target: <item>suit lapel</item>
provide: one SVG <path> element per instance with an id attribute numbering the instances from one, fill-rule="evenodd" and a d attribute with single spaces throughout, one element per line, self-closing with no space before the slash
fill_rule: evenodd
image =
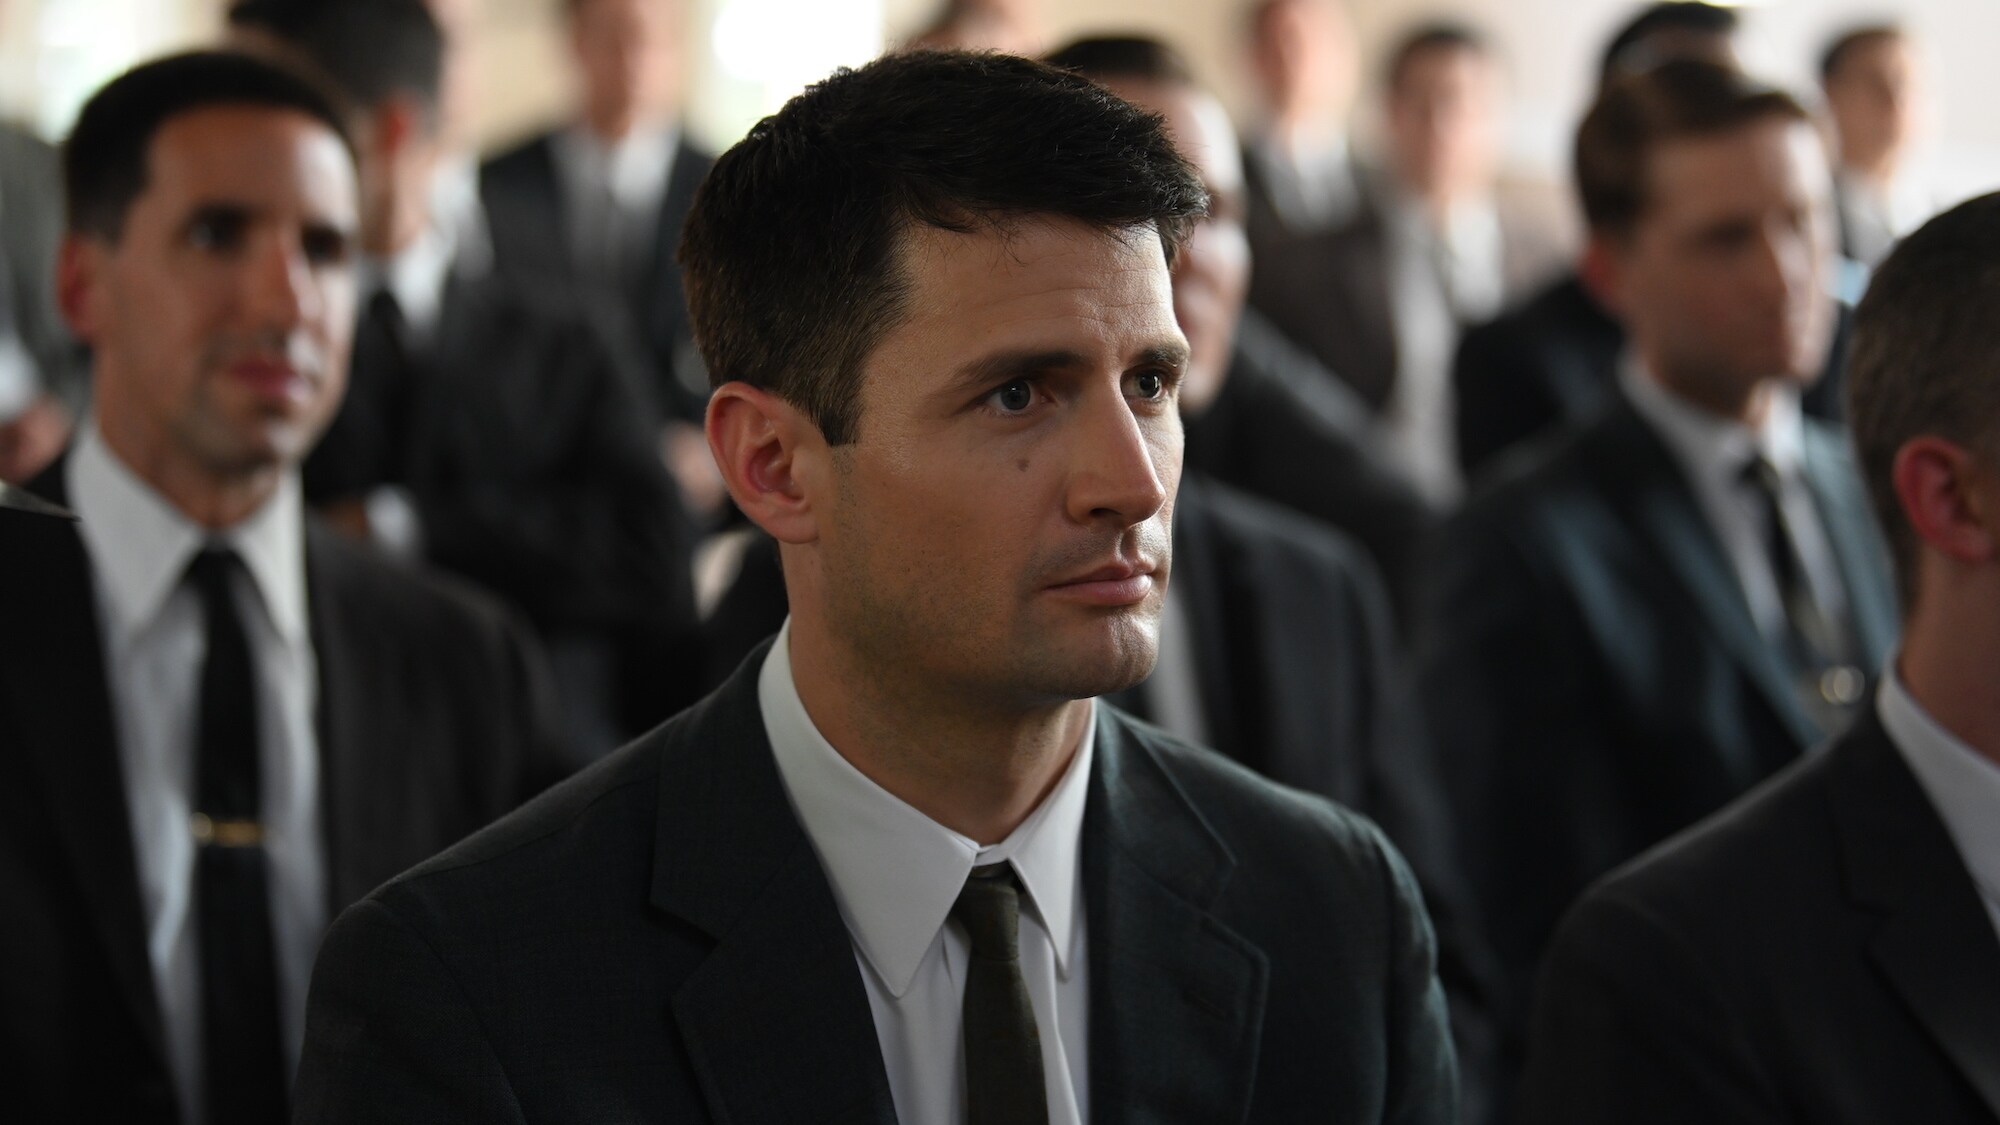
<path id="1" fill-rule="evenodd" d="M 1839 571 L 1862 658 L 1871 676 L 1885 664 L 1897 634 L 1897 608 L 1886 575 L 1891 571 L 1885 550 L 1853 466 L 1838 437 L 1809 421 L 1805 432 L 1804 459 L 1807 476 Z"/>
<path id="2" fill-rule="evenodd" d="M 2000 1004 L 2000 940 L 1948 833 L 1871 709 L 1837 752 L 1843 755 L 1830 775 L 1830 790 L 1849 889 L 1857 902 L 1883 916 L 1869 950 L 1877 966 L 1943 1052 L 1972 1085 L 1996 1117 L 2000 1115 Z"/>
<path id="3" fill-rule="evenodd" d="M 764 645 L 717 695 L 702 703 L 663 754 L 651 900 L 656 909 L 706 933 L 716 941 L 711 955 L 674 996 L 670 1007 L 715 1118 L 738 1125 L 791 1125 L 798 1122 L 869 1122 L 884 1125 L 894 1121 L 893 1101 L 854 947 L 819 861 L 791 809 L 764 730 L 756 696 Z"/>
<path id="4" fill-rule="evenodd" d="M 1211 910 L 1233 871 L 1234 860 L 1171 780 L 1149 746 L 1111 708 L 1100 706 L 1096 748 L 1082 844 L 1088 927 L 1090 998 L 1090 1116 L 1100 1125 L 1193 1121 L 1244 1122 L 1252 1101 L 1268 972 L 1264 953 L 1220 922 Z"/>
<path id="5" fill-rule="evenodd" d="M 21 528 L 0 555 L 0 590 L 34 590 L 31 596 L 0 597 L 0 634 L 15 651 L 35 656 L 10 663 L 10 673 L 0 679 L 34 777 L 41 786 L 75 887 L 86 903 L 112 973 L 157 1058 L 165 1061 L 164 1029 L 145 945 L 146 928 L 120 761 L 90 562 L 75 523 L 39 520 Z M 67 505 L 64 454 L 30 489 L 52 502 Z"/>
<path id="6" fill-rule="evenodd" d="M 1702 513 L 1682 472 L 1658 436 L 1621 396 L 1609 425 L 1598 434 L 1605 460 L 1618 467 L 1621 500 L 1651 545 L 1695 601 L 1704 620 L 1726 650 L 1772 706 L 1800 750 L 1818 743 L 1822 736 L 1804 712 L 1777 657 L 1757 629 L 1741 587 L 1715 533 Z M 1759 763 L 1737 763 L 1755 777 L 1767 772 Z"/>

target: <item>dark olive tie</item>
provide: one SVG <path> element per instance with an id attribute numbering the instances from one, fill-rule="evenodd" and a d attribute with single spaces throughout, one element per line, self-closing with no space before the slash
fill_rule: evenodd
<path id="1" fill-rule="evenodd" d="M 1009 864 L 997 864 L 973 869 L 951 913 L 966 929 L 972 947 L 963 1000 L 963 1037 L 966 1069 L 967 1125 L 1046 1125 L 1048 1117 L 1040 1034 L 1020 964 L 1018 940 L 1020 885 Z"/>
<path id="2" fill-rule="evenodd" d="M 266 859 L 259 815 L 260 773 L 256 680 L 251 649 L 230 585 L 241 564 L 233 551 L 204 549 L 189 567 L 188 578 L 202 601 L 208 649 L 201 672 L 192 829 L 197 843 L 194 892 L 200 955 L 208 1118 L 215 1125 L 268 1125 L 288 1117 Z"/>

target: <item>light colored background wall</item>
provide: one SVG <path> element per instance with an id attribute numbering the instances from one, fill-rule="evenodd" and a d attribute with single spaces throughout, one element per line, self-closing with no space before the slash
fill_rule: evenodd
<path id="1" fill-rule="evenodd" d="M 687 0 L 691 13 L 688 86 L 695 132 L 722 146 L 805 82 L 838 64 L 863 61 L 925 20 L 935 0 Z M 1895 13 L 1928 44 L 1940 114 L 1937 149 L 1957 178 L 1976 183 L 2000 163 L 2000 117 L 1986 108 L 2000 100 L 2000 71 L 1989 59 L 2000 40 L 2000 3 L 1995 0 L 1769 0 L 1744 6 L 1749 27 L 1748 62 L 1762 73 L 1806 89 L 1819 47 L 1834 30 L 1854 21 Z M 1459 17 L 1491 31 L 1508 60 L 1513 92 L 1509 151 L 1518 170 L 1560 177 L 1568 136 L 1586 100 L 1599 44 L 1636 5 L 1635 0 L 1350 0 L 1357 30 L 1371 58 L 1413 21 L 1435 16 Z M 213 33 L 226 0 L 0 0 L 0 108 L 59 136 L 81 99 L 110 73 L 151 52 L 200 42 Z M 560 115 L 569 93 L 553 0 L 470 0 L 476 14 L 470 46 L 478 104 L 477 134 L 491 145 Z M 1245 0 L 1041 0 L 1042 19 L 1054 40 L 1096 31 L 1145 30 L 1174 41 L 1241 115 L 1253 113 L 1243 73 L 1241 29 Z"/>

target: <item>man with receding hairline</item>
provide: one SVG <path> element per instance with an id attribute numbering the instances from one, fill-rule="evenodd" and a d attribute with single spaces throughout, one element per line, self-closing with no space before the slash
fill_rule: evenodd
<path id="1" fill-rule="evenodd" d="M 716 387 L 707 418 L 709 444 L 739 508 L 780 543 L 791 618 L 716 694 L 513 817 L 388 885 L 337 922 L 316 968 L 300 1120 L 728 1121 L 764 1125 L 816 1120 L 993 1125 L 1308 1119 L 1443 1125 L 1456 1113 L 1453 1065 L 1428 928 L 1408 871 L 1372 825 L 1319 799 L 1281 788 L 1095 701 L 1141 680 L 1155 663 L 1182 452 L 1177 398 L 1190 350 L 1175 320 L 1169 268 L 1208 199 L 1158 123 L 1079 77 L 1008 55 L 895 54 L 812 86 L 721 157 L 698 198 L 682 248 L 697 331 Z"/>

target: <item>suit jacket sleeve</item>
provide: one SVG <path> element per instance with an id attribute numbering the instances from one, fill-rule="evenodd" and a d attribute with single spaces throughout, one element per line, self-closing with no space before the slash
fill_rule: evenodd
<path id="1" fill-rule="evenodd" d="M 1593 895 L 1564 923 L 1540 985 L 1518 1119 L 1526 1125 L 1773 1125 L 1794 1120 L 1775 1095 L 1739 1022 L 1732 1017 L 1727 993 L 1695 949 L 1666 921 L 1636 903 Z"/>
<path id="2" fill-rule="evenodd" d="M 346 910 L 328 933 L 315 966 L 307 1012 L 306 1046 L 293 1097 L 295 1125 L 424 1122 L 525 1122 L 525 1115 L 477 1017 L 442 961 L 419 933 L 373 897 Z"/>
<path id="3" fill-rule="evenodd" d="M 1450 1125 L 1458 1120 L 1458 1074 L 1447 1008 L 1437 975 L 1435 941 L 1415 879 L 1394 849 L 1383 840 L 1379 845 L 1385 861 L 1390 951 L 1388 1088 L 1382 1120 L 1386 1125 Z"/>

